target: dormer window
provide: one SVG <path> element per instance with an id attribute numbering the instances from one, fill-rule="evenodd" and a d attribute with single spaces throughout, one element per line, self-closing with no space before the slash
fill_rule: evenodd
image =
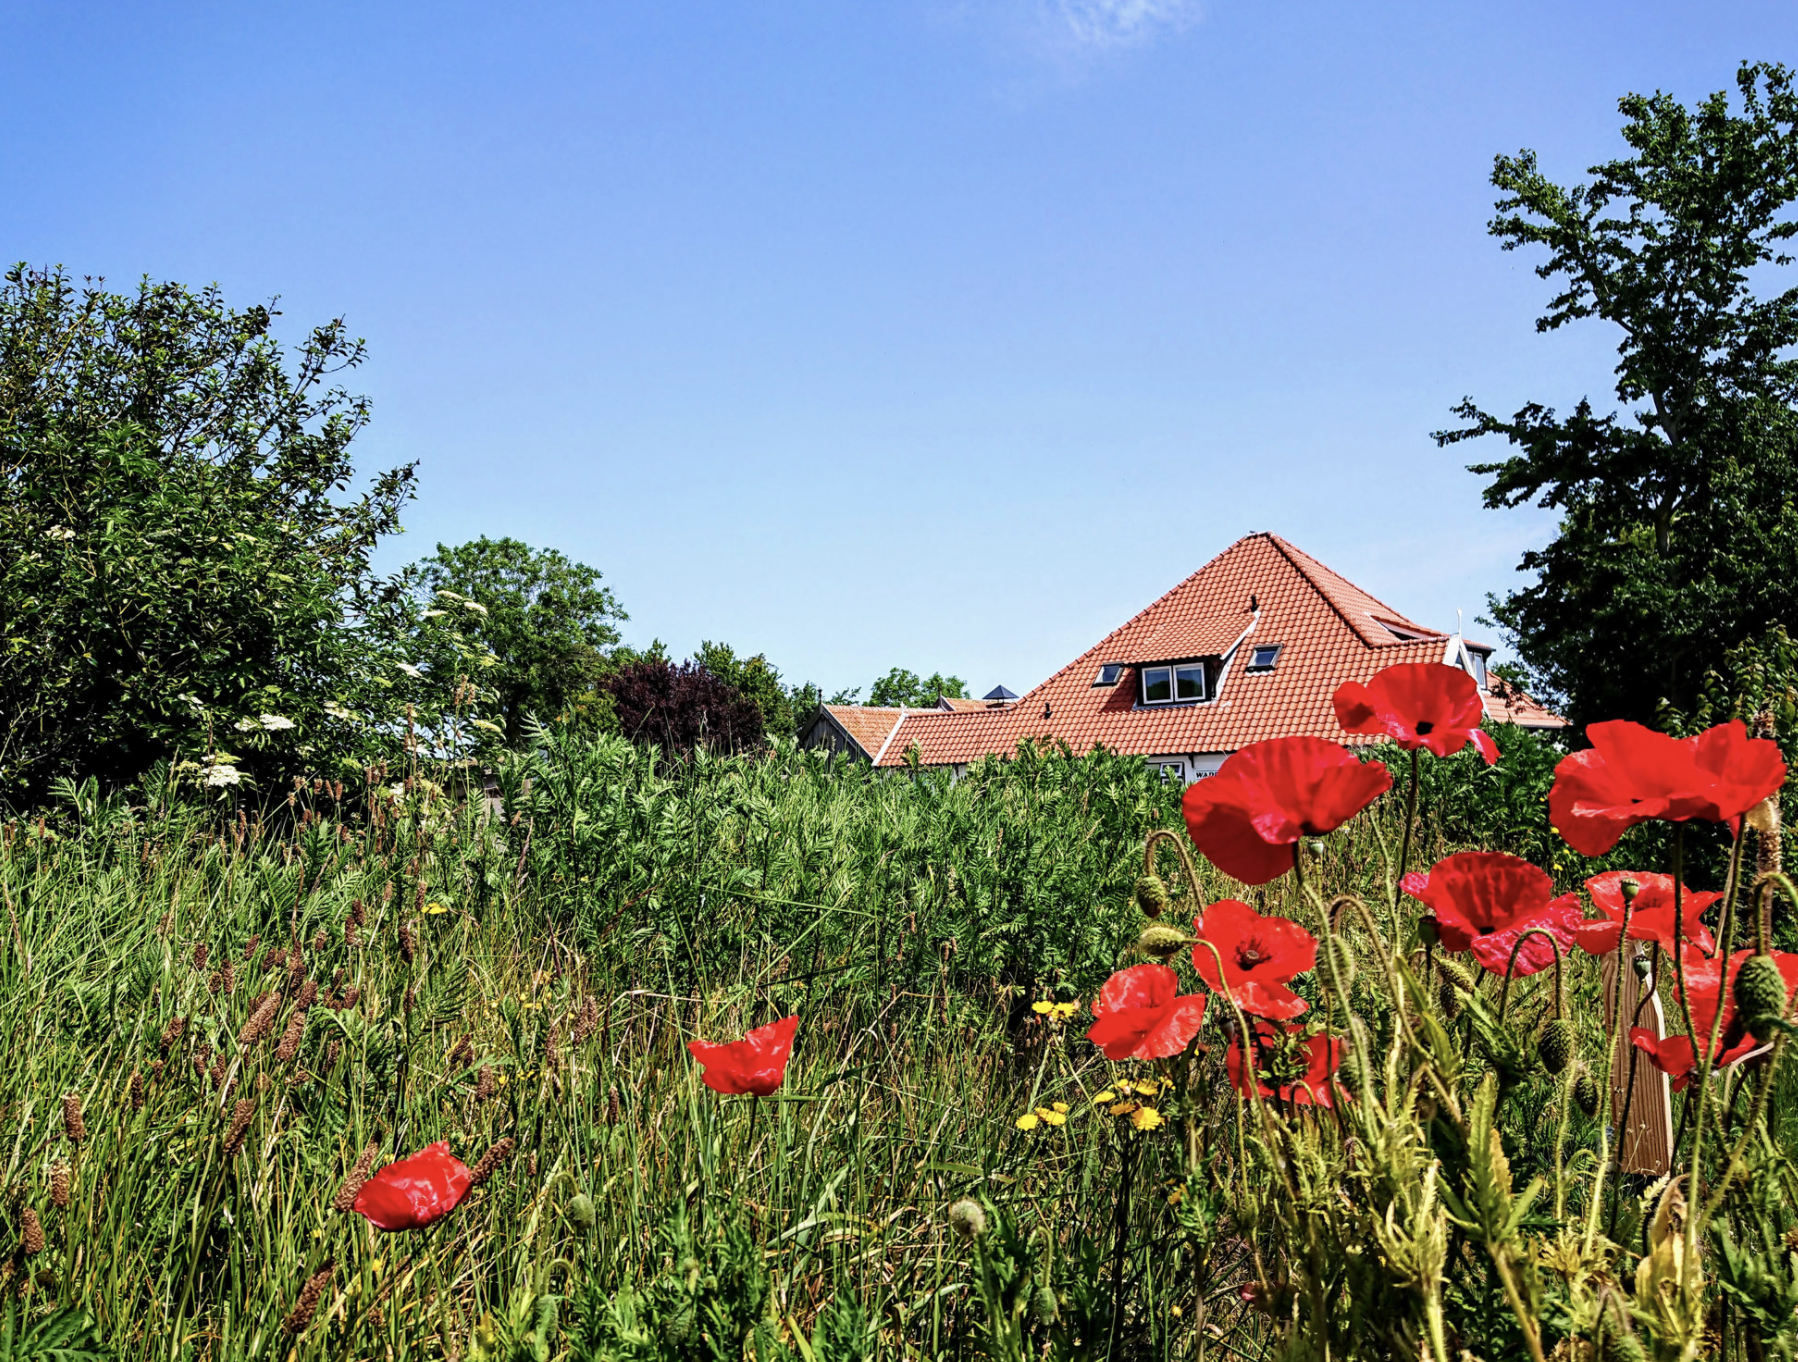
<path id="1" fill-rule="evenodd" d="M 1155 705 L 1203 701 L 1209 697 L 1206 669 L 1202 661 L 1183 664 L 1146 667 L 1142 669 L 1142 704 Z"/>
<path id="2" fill-rule="evenodd" d="M 1114 663 L 1102 664 L 1095 681 L 1091 684 L 1095 686 L 1113 686 L 1118 682 L 1124 670 L 1124 664 Z"/>
<path id="3" fill-rule="evenodd" d="M 1472 673 L 1481 689 L 1486 689 L 1489 685 L 1487 662 L 1487 655 L 1480 651 L 1469 649 L 1468 654 L 1472 663 Z"/>
<path id="4" fill-rule="evenodd" d="M 1250 673 L 1267 672 L 1274 669 L 1283 646 L 1279 644 L 1255 645 L 1251 650 L 1245 670 Z"/>

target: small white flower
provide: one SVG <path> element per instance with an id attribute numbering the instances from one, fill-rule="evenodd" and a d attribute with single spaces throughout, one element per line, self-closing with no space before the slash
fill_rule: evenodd
<path id="1" fill-rule="evenodd" d="M 51 539 L 65 542 L 76 537 L 76 532 L 71 528 L 60 525 L 53 525 L 46 532 L 46 537 Z"/>
<path id="2" fill-rule="evenodd" d="M 430 609 L 423 613 L 422 618 L 429 619 L 444 617 L 448 612 L 437 609 Z"/>
<path id="3" fill-rule="evenodd" d="M 260 725 L 267 731 L 278 731 L 294 729 L 296 725 L 294 721 L 281 715 L 264 713 L 259 716 Z"/>
<path id="4" fill-rule="evenodd" d="M 473 726 L 495 734 L 504 736 L 504 729 L 495 723 L 485 719 L 476 719 L 472 721 Z"/>
<path id="5" fill-rule="evenodd" d="M 203 783 L 206 787 L 217 788 L 237 785 L 242 779 L 241 773 L 233 766 L 224 764 L 205 767 Z"/>
<path id="6" fill-rule="evenodd" d="M 423 674 L 421 668 L 413 664 L 404 662 L 396 663 L 398 668 L 410 676 L 416 679 L 421 678 Z"/>
<path id="7" fill-rule="evenodd" d="M 258 729 L 260 725 L 257 719 L 246 716 L 238 720 L 234 725 L 235 730 L 239 732 L 249 732 Z"/>
<path id="8" fill-rule="evenodd" d="M 471 600 L 467 600 L 463 602 L 467 609 L 474 611 L 483 616 L 490 614 L 486 607 L 478 602 Z"/>
<path id="9" fill-rule="evenodd" d="M 327 701 L 323 707 L 326 714 L 340 720 L 353 720 L 355 716 L 346 708 L 334 701 Z"/>

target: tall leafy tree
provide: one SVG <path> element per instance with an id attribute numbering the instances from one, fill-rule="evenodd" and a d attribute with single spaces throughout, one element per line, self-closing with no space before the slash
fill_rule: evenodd
<path id="1" fill-rule="evenodd" d="M 935 673 L 924 679 L 907 669 L 895 667 L 871 685 L 868 703 L 875 706 L 904 706 L 908 708 L 923 708 L 935 705 L 940 698 L 967 698 L 966 684 L 961 678 Z"/>
<path id="2" fill-rule="evenodd" d="M 399 587 L 371 571 L 370 554 L 412 494 L 412 467 L 380 472 L 355 493 L 350 443 L 369 418 L 369 401 L 340 387 L 335 377 L 362 362 L 365 347 L 335 318 L 287 350 L 273 336 L 273 307 L 229 308 L 216 290 L 145 281 L 129 293 L 18 265 L 0 283 L 0 778 L 0 799 L 34 800 L 57 775 L 94 775 L 110 785 L 132 780 L 159 759 L 181 756 L 221 788 L 256 773 L 267 783 L 382 750 L 393 741 Z"/>
<path id="3" fill-rule="evenodd" d="M 491 698 L 489 721 L 503 729 L 504 742 L 515 747 L 522 743 L 528 719 L 554 720 L 598 686 L 607 650 L 620 640 L 615 624 L 628 618 L 598 571 L 553 549 L 536 549 L 514 538 L 482 538 L 455 546 L 438 545 L 435 554 L 416 565 L 413 575 L 421 611 L 417 659 L 443 687 L 466 677 Z M 438 705 L 456 705 L 455 694 L 439 695 Z"/>
<path id="4" fill-rule="evenodd" d="M 1547 253 L 1535 271 L 1556 289 L 1538 331 L 1598 318 L 1618 328 L 1614 409 L 1602 411 L 1584 397 L 1565 415 L 1536 401 L 1501 419 L 1466 399 L 1456 412 L 1467 424 L 1436 436 L 1444 444 L 1497 434 L 1513 446 L 1509 457 L 1470 468 L 1486 478 L 1485 505 L 1504 509 L 1531 501 L 1561 512 L 1556 536 L 1520 562 L 1531 583 L 1491 602 L 1491 611 L 1542 689 L 1562 699 L 1578 722 L 1620 716 L 1651 722 L 1661 702 L 1689 708 L 1705 673 L 1728 649 L 1777 625 L 1798 628 L 1798 360 L 1798 289 L 1787 283 L 1798 186 L 1798 100 L 1785 67 L 1745 63 L 1737 73 L 1735 98 L 1721 91 L 1691 109 L 1663 93 L 1620 100 L 1629 156 L 1590 168 L 1587 183 L 1566 187 L 1545 176 L 1533 152 L 1497 157 L 1491 181 L 1503 193 L 1490 229 L 1506 249 L 1539 248 Z"/>
<path id="5" fill-rule="evenodd" d="M 761 711 L 755 702 L 693 660 L 676 665 L 659 658 L 648 658 L 608 672 L 601 683 L 612 703 L 619 732 L 631 741 L 659 746 L 665 753 L 686 756 L 701 748 L 715 752 L 741 752 L 762 748 L 766 735 Z"/>

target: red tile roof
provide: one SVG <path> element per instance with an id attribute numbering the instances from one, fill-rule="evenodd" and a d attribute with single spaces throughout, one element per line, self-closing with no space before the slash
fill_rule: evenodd
<path id="1" fill-rule="evenodd" d="M 1246 536 L 1038 687 L 1004 708 L 970 711 L 863 711 L 900 717 L 898 731 L 886 737 L 879 765 L 901 765 L 914 744 L 922 765 L 961 764 L 991 753 L 1010 754 L 1021 739 L 1040 737 L 1066 742 L 1077 753 L 1102 745 L 1116 752 L 1143 755 L 1228 752 L 1266 738 L 1306 733 L 1352 744 L 1372 740 L 1345 734 L 1336 723 L 1330 696 L 1344 680 L 1363 680 L 1393 662 L 1442 661 L 1449 636 L 1415 624 L 1273 534 Z M 1245 672 L 1246 650 L 1230 659 L 1214 701 L 1143 708 L 1136 670 L 1128 666 L 1114 686 L 1094 686 L 1101 665 L 1226 654 L 1236 642 L 1283 645 L 1273 670 Z"/>
<path id="2" fill-rule="evenodd" d="M 1510 723 L 1529 728 L 1562 729 L 1570 727 L 1568 720 L 1549 711 L 1520 688 L 1500 677 L 1493 676 L 1485 697 L 1486 714 L 1493 723 Z"/>
<path id="3" fill-rule="evenodd" d="M 879 756 L 905 711 L 896 707 L 875 707 L 836 705 L 825 705 L 824 709 L 864 752 L 871 760 Z"/>

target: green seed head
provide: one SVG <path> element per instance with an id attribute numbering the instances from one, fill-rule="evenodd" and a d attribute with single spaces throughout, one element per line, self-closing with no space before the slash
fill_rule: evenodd
<path id="1" fill-rule="evenodd" d="M 1169 959 L 1185 946 L 1191 944 L 1193 939 L 1177 928 L 1161 924 L 1150 924 L 1140 935 L 1137 942 L 1137 950 L 1145 956 L 1161 960 Z"/>
<path id="2" fill-rule="evenodd" d="M 1587 1117 L 1595 1117 L 1599 1107 L 1600 1095 L 1598 1086 L 1589 1071 L 1581 1071 L 1574 1082 L 1573 1096 L 1575 1103 Z"/>
<path id="3" fill-rule="evenodd" d="M 1031 1311 L 1037 1320 L 1046 1324 L 1054 1323 L 1059 1318 L 1059 1304 L 1054 1291 L 1045 1283 L 1034 1292 L 1031 1302 Z"/>
<path id="4" fill-rule="evenodd" d="M 1734 985 L 1734 1000 L 1746 1028 L 1759 1039 L 1766 1040 L 1772 1033 L 1772 1024 L 1782 1018 L 1787 998 L 1785 981 L 1776 961 L 1769 955 L 1756 955 L 1743 962 Z"/>
<path id="5" fill-rule="evenodd" d="M 1145 916 L 1151 919 L 1158 918 L 1172 902 L 1164 880 L 1157 874 L 1149 873 L 1138 878 L 1135 887 L 1135 901 Z"/>
<path id="6" fill-rule="evenodd" d="M 578 1193 L 567 1203 L 566 1212 L 569 1221 L 583 1229 L 591 1229 L 596 1223 L 597 1217 L 595 1205 L 586 1193 Z"/>
<path id="7" fill-rule="evenodd" d="M 1572 1061 L 1576 1047 L 1576 1038 L 1572 1023 L 1567 1018 L 1554 1018 L 1545 1024 L 1538 1039 L 1538 1053 L 1545 1068 L 1551 1074 L 1561 1074 Z"/>

